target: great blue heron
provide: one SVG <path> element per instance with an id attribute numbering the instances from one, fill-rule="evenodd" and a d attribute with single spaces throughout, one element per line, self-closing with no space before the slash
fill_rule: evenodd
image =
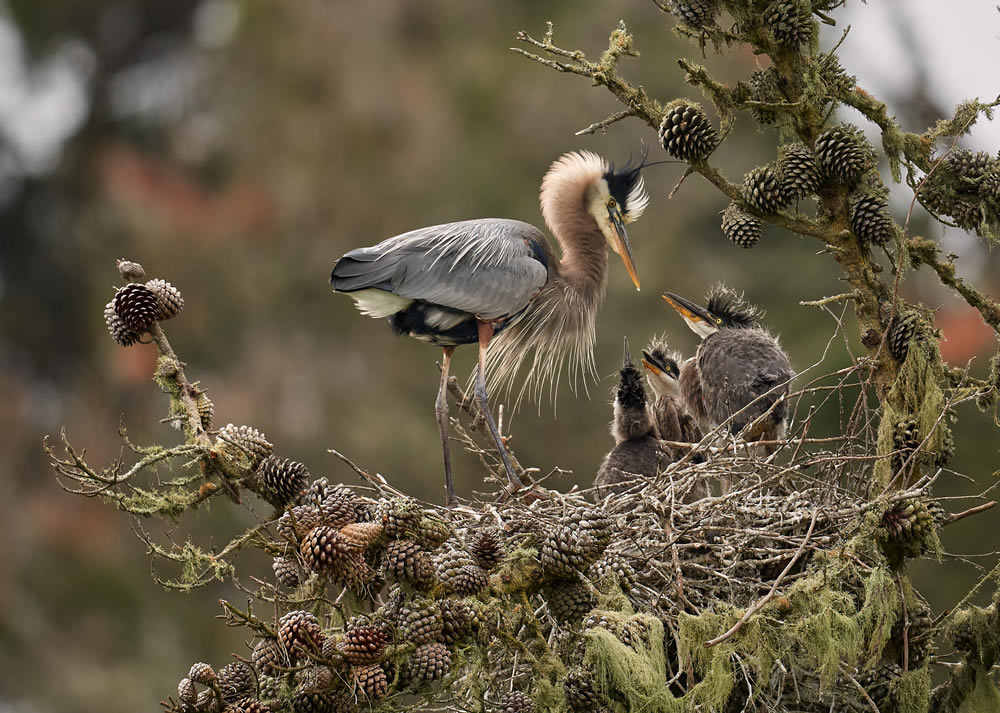
<path id="1" fill-rule="evenodd" d="M 542 180 L 540 201 L 543 218 L 561 248 L 561 257 L 556 256 L 537 227 L 516 220 L 482 219 L 445 224 L 411 231 L 369 247 L 352 250 L 337 261 L 330 276 L 334 291 L 349 293 L 363 314 L 388 319 L 394 331 L 443 347 L 441 378 L 435 407 L 441 437 L 448 504 L 455 503 L 447 435 L 448 419 L 446 388 L 452 351 L 459 345 L 479 342 L 479 360 L 474 395 L 500 453 L 512 491 L 522 487 L 488 407 L 485 376 L 488 356 L 492 388 L 510 382 L 530 350 L 535 349 L 532 367 L 524 388 L 534 380 L 539 394 L 547 380 L 554 389 L 562 363 L 568 355 L 574 375 L 581 370 L 592 374 L 596 313 L 606 288 L 609 248 L 619 255 L 637 289 L 639 282 L 625 226 L 640 217 L 648 202 L 641 174 L 642 164 L 627 163 L 618 169 L 591 152 L 572 152 L 556 160 Z"/>
<path id="2" fill-rule="evenodd" d="M 784 436 L 789 384 L 794 375 L 787 356 L 776 339 L 759 324 L 760 313 L 729 288 L 718 286 L 711 291 L 705 308 L 673 293 L 666 293 L 662 296 L 684 319 L 687 325 L 703 339 L 695 355 L 681 366 L 679 385 L 687 407 L 706 430 L 728 422 L 728 430 L 733 434 L 741 434 L 745 441 L 775 440 Z"/>
<path id="3" fill-rule="evenodd" d="M 614 401 L 614 412 L 611 429 L 616 445 L 605 457 L 599 468 L 594 484 L 598 497 L 625 492 L 635 485 L 637 480 L 654 478 L 672 459 L 672 453 L 662 442 L 647 401 L 642 375 L 632 362 L 626 337 L 624 344 L 624 357 Z"/>
<path id="4" fill-rule="evenodd" d="M 651 407 L 655 423 L 661 439 L 689 443 L 698 443 L 703 439 L 703 433 L 696 420 L 684 405 L 679 381 L 681 356 L 677 353 L 668 351 L 666 344 L 660 340 L 654 339 L 642 353 L 647 379 L 656 397 Z M 693 460 L 702 460 L 696 456 Z"/>

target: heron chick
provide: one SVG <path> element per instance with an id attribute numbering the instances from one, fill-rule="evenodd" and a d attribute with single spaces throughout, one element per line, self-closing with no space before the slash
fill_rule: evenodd
<path id="1" fill-rule="evenodd" d="M 719 286 L 710 291 L 707 304 L 703 307 L 673 293 L 666 293 L 662 296 L 684 319 L 688 326 L 702 339 L 695 356 L 684 362 L 680 372 L 679 385 L 686 406 L 707 431 L 726 423 L 730 434 L 740 434 L 745 441 L 772 441 L 784 437 L 787 412 L 786 397 L 794 374 L 787 356 L 776 339 L 759 324 L 760 312 L 745 302 L 742 297 L 727 287 Z"/>
<path id="2" fill-rule="evenodd" d="M 679 353 L 670 351 L 662 340 L 654 339 L 642 352 L 647 380 L 656 397 L 651 408 L 660 438 L 664 440 L 688 443 L 699 443 L 702 439 L 703 433 L 697 422 L 684 404 L 679 381 L 682 358 Z M 695 455 L 695 462 L 700 461 L 702 457 Z"/>
<path id="3" fill-rule="evenodd" d="M 605 457 L 598 470 L 594 485 L 598 498 L 626 492 L 645 480 L 652 480 L 672 459 L 672 452 L 663 445 L 647 400 L 642 375 L 632 362 L 626 337 L 624 344 L 624 357 L 614 401 L 614 414 L 611 426 L 611 433 L 615 440 L 615 446 Z"/>
<path id="4" fill-rule="evenodd" d="M 455 503 L 448 443 L 448 411 L 446 388 L 452 351 L 462 344 L 479 343 L 479 357 L 474 394 L 498 450 L 512 491 L 524 486 L 514 469 L 489 408 L 486 386 L 487 368 L 491 375 L 491 390 L 511 382 L 530 351 L 534 360 L 521 394 L 533 382 L 538 395 L 547 381 L 554 388 L 564 360 L 570 360 L 572 374 L 592 375 L 596 313 L 606 290 L 609 249 L 619 255 L 637 290 L 640 284 L 625 226 L 640 217 L 648 202 L 641 174 L 642 164 L 629 163 L 616 168 L 593 152 L 570 152 L 554 162 L 542 181 L 540 201 L 543 218 L 561 248 L 561 257 L 555 254 L 537 227 L 515 220 L 491 218 L 449 223 L 410 231 L 372 246 L 352 250 L 336 261 L 330 278 L 334 291 L 350 294 L 363 314 L 377 318 L 388 318 L 393 331 L 443 347 L 440 383 L 435 407 L 444 458 L 447 503 Z"/>

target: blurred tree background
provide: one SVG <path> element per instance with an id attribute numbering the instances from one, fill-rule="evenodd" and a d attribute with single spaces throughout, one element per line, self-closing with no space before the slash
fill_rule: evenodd
<path id="1" fill-rule="evenodd" d="M 548 72 L 508 51 L 519 28 L 539 34 L 552 19 L 558 43 L 598 53 L 621 18 L 633 33 L 642 56 L 621 70 L 655 97 L 700 96 L 684 83 L 675 59 L 696 51 L 669 31 L 672 23 L 652 2 L 390 2 L 223 0 L 8 0 L 0 9 L 0 421 L 4 442 L 0 496 L 0 711 L 150 711 L 194 660 L 238 649 L 235 633 L 206 617 L 227 585 L 185 596 L 160 590 L 127 520 L 99 504 L 63 495 L 49 473 L 39 442 L 62 425 L 102 463 L 117 455 L 120 416 L 138 443 L 171 438 L 161 419 L 165 400 L 150 383 L 155 347 L 118 348 L 107 336 L 101 313 L 118 279 L 113 259 L 125 255 L 183 290 L 187 305 L 182 317 L 166 329 L 179 354 L 215 401 L 217 423 L 247 423 L 264 431 L 281 455 L 306 462 L 313 475 L 353 483 L 356 477 L 325 450 L 333 446 L 415 496 L 440 502 L 443 480 L 433 407 L 439 352 L 357 316 L 350 300 L 332 295 L 326 282 L 334 260 L 347 250 L 420 226 L 474 217 L 504 216 L 539 224 L 538 183 L 553 159 L 571 149 L 588 148 L 618 162 L 645 150 L 660 155 L 655 135 L 633 118 L 591 137 L 573 133 L 620 109 L 610 95 Z M 666 165 L 646 171 L 651 206 L 630 232 L 644 289 L 637 294 L 616 262 L 598 325 L 597 364 L 603 380 L 575 396 L 563 383 L 555 418 L 550 404 L 528 404 L 505 419 L 520 461 L 546 472 L 556 466 L 573 470 L 553 486 L 588 484 L 611 441 L 609 395 L 626 333 L 636 350 L 652 335 L 667 331 L 674 346 L 690 353 L 696 341 L 658 297 L 666 289 L 697 298 L 716 280 L 733 284 L 762 306 L 799 369 L 818 360 L 834 324 L 798 302 L 841 292 L 833 264 L 801 239 L 769 230 L 758 248 L 743 252 L 725 240 L 717 224 L 727 200 L 694 176 L 668 201 L 681 167 Z M 856 3 L 839 17 L 859 26 L 841 49 L 847 72 L 875 81 L 906 129 L 919 131 L 950 112 L 959 97 L 943 97 L 934 78 L 963 69 L 927 60 L 927 2 L 889 10 Z M 905 283 L 906 297 L 937 307 L 945 358 L 982 376 L 995 341 L 973 310 L 939 292 L 934 277 L 917 273 Z M 997 433 L 989 419 L 964 406 L 954 468 L 980 477 L 980 486 L 943 477 L 937 496 L 981 491 L 997 466 Z M 772 155 L 777 136 L 754 132 L 746 122 L 715 158 L 735 178 Z M 1000 294 L 998 259 L 961 231 L 949 231 L 945 246 L 964 257 L 959 269 L 990 295 Z M 946 529 L 944 548 L 960 554 L 996 547 L 995 516 L 986 515 Z M 953 604 L 978 573 L 958 563 L 919 586 L 937 611 Z M 207 535 L 237 528 L 247 513 L 218 505 L 181 525 Z M 997 11 L 983 7 L 978 21 L 987 57 L 997 54 Z M 458 492 L 471 494 L 479 470 L 467 454 L 455 454 Z M 910 232 L 942 231 L 917 207 Z M 471 371 L 476 350 L 458 350 L 454 374 Z M 983 73 L 983 85 L 966 93 L 992 97 L 996 80 Z M 849 363 L 844 345 L 835 345 L 830 370 Z M 900 71 L 887 70 L 876 49 L 881 41 Z M 995 151 L 977 127 L 969 146 Z M 726 79 L 726 65 L 709 54 L 705 64 Z M 957 34 L 936 36 L 938 44 L 970 44 Z M 903 190 L 892 203 L 905 216 L 910 198 Z M 826 47 L 840 39 L 840 28 L 827 28 Z M 745 76 L 759 63 L 745 50 Z"/>

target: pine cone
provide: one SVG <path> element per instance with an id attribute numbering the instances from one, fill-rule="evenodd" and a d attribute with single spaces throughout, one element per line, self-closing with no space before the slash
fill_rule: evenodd
<path id="1" fill-rule="evenodd" d="M 115 263 L 122 278 L 129 281 L 142 280 L 145 276 L 144 268 L 140 264 L 120 257 Z"/>
<path id="2" fill-rule="evenodd" d="M 338 487 L 328 494 L 319 505 L 322 520 L 324 524 L 338 529 L 356 521 L 358 504 L 356 496 L 349 490 L 342 487 Z"/>
<path id="3" fill-rule="evenodd" d="M 405 639 L 418 645 L 431 643 L 439 640 L 443 631 L 443 619 L 440 606 L 435 601 L 418 599 L 406 604 L 400 614 L 401 627 Z"/>
<path id="4" fill-rule="evenodd" d="M 868 674 L 859 681 L 864 687 L 876 705 L 880 705 L 888 699 L 892 689 L 890 684 L 902 676 L 902 668 L 897 664 L 891 663 L 882 665 Z"/>
<path id="5" fill-rule="evenodd" d="M 189 679 L 196 683 L 204 685 L 211 685 L 216 679 L 216 674 L 213 668 L 208 663 L 200 662 L 192 665 L 188 675 Z"/>
<path id="6" fill-rule="evenodd" d="M 282 514 L 277 523 L 277 529 L 279 536 L 288 541 L 298 542 L 313 529 L 323 524 L 321 514 L 318 508 L 310 505 L 301 505 L 292 508 Z"/>
<path id="7" fill-rule="evenodd" d="M 866 139 L 858 129 L 850 125 L 843 125 L 826 131 L 817 138 L 815 149 L 818 164 L 825 174 L 836 178 L 846 183 L 853 183 L 864 173 L 874 166 L 874 155 Z"/>
<path id="8" fill-rule="evenodd" d="M 388 574 L 399 581 L 405 581 L 419 589 L 428 589 L 435 580 L 435 569 L 429 555 L 415 542 L 408 540 L 396 540 L 389 543 L 385 552 L 385 565 Z"/>
<path id="9" fill-rule="evenodd" d="M 955 452 L 955 447 L 954 438 L 951 429 L 942 424 L 938 427 L 944 429 L 941 444 L 935 458 L 935 466 L 942 468 L 946 467 L 950 464 Z"/>
<path id="10" fill-rule="evenodd" d="M 922 541 L 925 536 L 934 529 L 934 522 L 933 517 L 926 505 L 920 498 L 912 497 L 898 502 L 885 512 L 882 519 L 882 524 L 888 532 L 890 537 L 898 541 L 909 542 Z"/>
<path id="11" fill-rule="evenodd" d="M 591 611 L 596 603 L 589 587 L 577 579 L 567 579 L 565 580 L 558 580 L 549 586 L 545 595 L 549 610 L 555 619 L 560 622 L 578 623 L 587 613 Z"/>
<path id="12" fill-rule="evenodd" d="M 184 306 L 184 300 L 179 290 L 164 280 L 160 279 L 155 279 L 147 282 L 146 286 L 157 298 L 158 308 L 156 319 L 160 321 L 171 319 L 179 314 L 182 310 Z"/>
<path id="13" fill-rule="evenodd" d="M 374 701 L 380 700 L 386 696 L 389 686 L 387 675 L 383 667 L 379 663 L 352 667 L 351 671 L 354 684 L 354 690 L 360 699 L 368 699 Z"/>
<path id="14" fill-rule="evenodd" d="M 971 616 L 966 618 L 960 619 L 950 626 L 949 633 L 953 644 L 957 650 L 976 659 L 980 657 L 984 634 L 977 630 L 976 623 Z"/>
<path id="15" fill-rule="evenodd" d="M 526 694 L 518 691 L 512 691 L 505 694 L 500 700 L 497 707 L 497 713 L 535 713 L 535 707 L 534 701 Z"/>
<path id="16" fill-rule="evenodd" d="M 268 455 L 260 464 L 257 469 L 257 479 L 263 496 L 272 503 L 280 506 L 296 501 L 304 491 L 309 477 L 309 472 L 304 464 L 288 459 L 281 459 L 273 455 Z"/>
<path id="17" fill-rule="evenodd" d="M 668 0 L 668 4 L 671 11 L 681 22 L 695 28 L 703 28 L 713 24 L 719 9 L 719 0 Z"/>
<path id="18" fill-rule="evenodd" d="M 754 72 L 749 78 L 750 99 L 755 102 L 761 102 L 769 104 L 774 104 L 787 101 L 780 89 L 780 75 L 773 67 L 766 70 Z M 777 121 L 778 115 L 774 109 L 751 104 L 747 108 L 755 121 L 762 124 L 771 125 Z"/>
<path id="19" fill-rule="evenodd" d="M 104 310 L 104 316 L 108 330 L 114 341 L 121 346 L 126 347 L 130 346 L 136 343 L 140 337 L 139 333 L 129 327 L 114 310 L 114 301 L 107 304 Z"/>
<path id="20" fill-rule="evenodd" d="M 778 0 L 770 5 L 764 12 L 764 23 L 771 31 L 778 42 L 790 47 L 797 47 L 810 41 L 813 33 L 813 27 L 811 7 L 805 3 L 794 0 Z"/>
<path id="21" fill-rule="evenodd" d="M 223 666 L 218 673 L 217 681 L 224 700 L 231 701 L 249 694 L 254 681 L 253 672 L 250 667 L 240 661 L 236 661 Z"/>
<path id="22" fill-rule="evenodd" d="M 346 661 L 353 665 L 360 665 L 378 662 L 383 654 L 389 638 L 388 634 L 383 627 L 368 623 L 352 626 L 345 631 L 343 639 L 339 643 L 338 648 Z"/>
<path id="23" fill-rule="evenodd" d="M 329 576 L 340 582 L 354 581 L 360 576 L 364 561 L 358 548 L 341 535 L 335 528 L 327 526 L 319 526 L 310 531 L 304 538 L 300 546 L 300 552 L 307 567 L 316 573 Z"/>
<path id="24" fill-rule="evenodd" d="M 194 683 L 190 678 L 184 677 L 178 684 L 178 696 L 181 702 L 191 705 L 195 705 L 198 698 L 198 693 Z"/>
<path id="25" fill-rule="evenodd" d="M 203 429 L 208 430 L 212 427 L 214 416 L 214 405 L 207 395 L 205 391 L 199 391 L 196 397 L 196 405 L 200 418 Z"/>
<path id="26" fill-rule="evenodd" d="M 302 675 L 297 688 L 297 692 L 317 692 L 326 691 L 332 688 L 336 681 L 333 671 L 328 666 L 313 666 L 305 671 Z"/>
<path id="27" fill-rule="evenodd" d="M 293 699 L 293 710 L 297 713 L 331 713 L 335 705 L 335 696 L 332 692 L 324 691 L 310 691 L 296 690 Z M 340 709 L 343 709 L 343 704 L 340 704 Z"/>
<path id="28" fill-rule="evenodd" d="M 778 171 L 781 177 L 781 184 L 783 193 L 793 199 L 807 196 L 813 194 L 818 187 L 821 179 L 820 169 L 811 150 L 802 143 L 783 146 L 778 162 Z"/>
<path id="29" fill-rule="evenodd" d="M 703 161 L 717 148 L 719 139 L 716 131 L 712 124 L 697 106 L 681 104 L 674 107 L 667 112 L 659 128 L 659 135 L 661 144 L 668 154 L 680 160 L 691 162 Z"/>
<path id="30" fill-rule="evenodd" d="M 789 203 L 791 199 L 783 190 L 777 174 L 771 166 L 760 166 L 753 169 L 744 176 L 742 188 L 742 195 L 747 204 L 764 214 L 774 214 Z"/>
<path id="31" fill-rule="evenodd" d="M 159 302 L 155 294 L 144 285 L 136 283 L 129 283 L 117 291 L 113 300 L 113 307 L 115 312 L 129 328 L 137 332 L 147 331 L 156 319 L 160 309 Z"/>
<path id="32" fill-rule="evenodd" d="M 547 576 L 556 578 L 573 577 L 579 572 L 583 571 L 600 557 L 604 548 L 592 534 L 573 525 L 565 525 L 559 527 L 545 538 L 542 544 L 540 553 L 542 566 Z"/>
<path id="33" fill-rule="evenodd" d="M 464 585 L 467 576 L 464 572 L 464 567 L 469 566 L 475 566 L 471 556 L 462 550 L 452 549 L 440 553 L 434 557 L 437 578 L 449 589 L 455 591 L 456 584 L 460 579 Z"/>
<path id="34" fill-rule="evenodd" d="M 218 701 L 214 690 L 210 689 L 206 689 L 198 693 L 195 707 L 199 713 L 216 713 L 219 709 Z M 227 710 L 230 708 L 227 704 Z"/>
<path id="35" fill-rule="evenodd" d="M 226 457 L 252 471 L 256 469 L 262 461 L 272 454 L 273 446 L 260 431 L 252 427 L 244 425 L 237 427 L 230 423 L 223 427 L 218 434 L 217 448 Z"/>
<path id="36" fill-rule="evenodd" d="M 593 688 L 589 674 L 582 669 L 577 668 L 569 671 L 564 682 L 564 689 L 567 701 L 571 710 L 589 713 L 593 713 L 601 708 L 603 701 Z"/>
<path id="37" fill-rule="evenodd" d="M 909 345 L 916 332 L 919 325 L 919 315 L 915 312 L 908 312 L 896 315 L 888 337 L 888 346 L 894 358 L 900 363 L 905 362 L 908 352 Z"/>
<path id="38" fill-rule="evenodd" d="M 420 520 L 415 533 L 414 533 L 416 541 L 428 550 L 432 550 L 444 544 L 452 536 L 452 530 L 450 525 L 446 522 L 438 517 L 425 514 Z"/>
<path id="39" fill-rule="evenodd" d="M 987 170 L 982 180 L 979 185 L 979 196 L 995 203 L 1000 203 L 1000 162 L 994 162 Z"/>
<path id="40" fill-rule="evenodd" d="M 367 549 L 380 539 L 385 529 L 383 524 L 379 522 L 367 522 L 365 523 L 351 523 L 344 526 L 340 529 L 341 536 L 361 550 Z"/>
<path id="41" fill-rule="evenodd" d="M 862 242 L 878 244 L 884 244 L 890 241 L 893 235 L 894 222 L 888 212 L 886 201 L 880 196 L 868 194 L 856 197 L 852 199 L 850 207 L 850 221 L 851 229 Z"/>
<path id="42" fill-rule="evenodd" d="M 471 633 L 475 623 L 475 614 L 469 605 L 458 599 L 445 598 L 439 601 L 442 618 L 442 627 L 441 640 L 447 644 L 453 644 L 462 641 Z"/>
<path id="43" fill-rule="evenodd" d="M 386 535 L 392 539 L 416 539 L 415 535 L 418 531 L 423 514 L 422 508 L 415 501 L 398 499 L 385 502 L 380 516 L 385 521 Z"/>
<path id="44" fill-rule="evenodd" d="M 302 610 L 296 610 L 287 613 L 279 619 L 278 641 L 291 660 L 298 658 L 302 650 L 309 651 L 319 651 L 323 640 L 323 636 L 317 619 L 312 613 Z"/>
<path id="45" fill-rule="evenodd" d="M 756 245 L 762 235 L 763 224 L 760 219 L 744 211 L 736 203 L 732 203 L 723 211 L 721 227 L 727 238 L 740 247 L 747 249 Z"/>
<path id="46" fill-rule="evenodd" d="M 856 85 L 856 77 L 847 74 L 841 65 L 836 55 L 828 54 L 822 57 L 819 73 L 820 78 L 827 90 L 827 95 L 833 98 L 839 97 L 853 90 Z"/>
<path id="47" fill-rule="evenodd" d="M 961 199 L 958 199 L 949 205 L 946 212 L 952 217 L 957 226 L 965 230 L 974 231 L 978 231 L 984 220 L 984 214 L 982 206 L 977 201 Z"/>
<path id="48" fill-rule="evenodd" d="M 627 559 L 619 555 L 606 553 L 603 557 L 592 565 L 587 571 L 587 575 L 592 581 L 599 582 L 607 578 L 614 576 L 623 592 L 629 593 L 637 581 L 637 575 L 635 570 Z"/>
<path id="49" fill-rule="evenodd" d="M 278 667 L 285 668 L 290 668 L 290 660 L 277 640 L 273 638 L 266 638 L 261 640 L 255 645 L 251 657 L 255 668 L 260 675 L 267 675 L 278 674 Z"/>
<path id="50" fill-rule="evenodd" d="M 486 528 L 476 533 L 473 538 L 469 550 L 476 564 L 486 570 L 493 569 L 501 563 L 506 555 L 502 534 L 497 528 Z"/>
<path id="51" fill-rule="evenodd" d="M 451 577 L 448 583 L 454 593 L 460 596 L 466 596 L 475 595 L 487 587 L 488 583 L 488 577 L 486 573 L 482 568 L 475 564 L 471 564 L 461 567 L 453 577 Z"/>
<path id="52" fill-rule="evenodd" d="M 422 682 L 440 679 L 447 675 L 451 666 L 451 653 L 443 643 L 427 643 L 417 647 L 409 660 L 408 671 L 409 678 L 415 682 Z"/>
<path id="53" fill-rule="evenodd" d="M 896 449 L 906 452 L 911 452 L 919 446 L 922 440 L 920 435 L 919 426 L 915 419 L 909 418 L 896 423 L 894 427 L 894 445 Z"/>
<path id="54" fill-rule="evenodd" d="M 288 588 L 294 588 L 298 586 L 300 580 L 297 561 L 294 557 L 286 556 L 281 556 L 273 558 L 272 567 L 277 582 L 282 586 Z"/>
<path id="55" fill-rule="evenodd" d="M 224 709 L 224 713 L 271 713 L 271 708 L 255 698 L 247 697 L 230 704 Z"/>
<path id="56" fill-rule="evenodd" d="M 993 164 L 993 160 L 989 154 L 984 152 L 973 152 L 967 149 L 958 149 L 949 153 L 945 159 L 945 164 L 951 172 L 960 178 L 973 183 L 978 183 L 986 174 Z"/>

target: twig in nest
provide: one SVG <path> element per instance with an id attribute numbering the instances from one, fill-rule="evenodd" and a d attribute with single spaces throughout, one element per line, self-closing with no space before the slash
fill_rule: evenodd
<path id="1" fill-rule="evenodd" d="M 750 618 L 761 609 L 775 596 L 778 587 L 801 556 L 812 534 L 819 511 L 818 507 L 813 512 L 811 522 L 804 538 L 792 559 L 775 580 L 769 592 L 746 611 L 742 617 L 725 633 L 703 644 L 705 648 L 714 646 L 730 638 L 737 633 Z"/>
<path id="2" fill-rule="evenodd" d="M 407 498 L 406 494 L 390 485 L 382 475 L 377 473 L 373 475 L 362 469 L 342 453 L 334 449 L 328 449 L 327 452 L 336 456 L 350 467 L 363 479 L 370 483 L 379 490 L 391 493 L 398 497 Z"/>

